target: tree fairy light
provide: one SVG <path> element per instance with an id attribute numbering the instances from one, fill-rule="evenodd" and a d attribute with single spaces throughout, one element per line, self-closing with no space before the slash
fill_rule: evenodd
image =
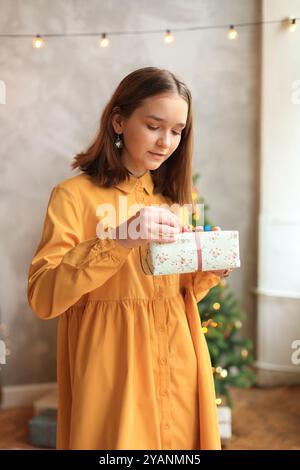
<path id="1" fill-rule="evenodd" d="M 213 309 L 215 310 L 219 310 L 221 307 L 220 303 L 219 302 L 215 302 L 213 305 Z"/>

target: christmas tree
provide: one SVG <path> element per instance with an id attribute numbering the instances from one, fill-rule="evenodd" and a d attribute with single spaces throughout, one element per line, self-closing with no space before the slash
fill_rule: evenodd
<path id="1" fill-rule="evenodd" d="M 246 317 L 246 313 L 240 309 L 238 300 L 225 279 L 223 277 L 219 284 L 211 289 L 205 298 L 198 303 L 198 308 L 201 318 L 202 330 L 205 335 L 211 357 L 217 401 L 217 405 L 226 405 L 232 408 L 233 404 L 232 398 L 230 392 L 230 387 L 237 387 L 246 388 L 251 386 L 255 383 L 256 379 L 253 366 L 253 345 L 251 340 L 240 337 L 240 329 L 242 326 L 242 322 Z M 193 177 L 193 203 L 198 204 L 204 204 L 204 223 L 205 229 L 209 229 L 212 225 L 207 217 L 207 210 L 209 206 L 205 203 L 204 198 L 200 197 L 198 189 L 196 185 L 200 175 L 196 173 Z M 198 221 L 199 217 L 197 210 L 194 210 L 192 218 L 192 226 L 200 225 Z"/>

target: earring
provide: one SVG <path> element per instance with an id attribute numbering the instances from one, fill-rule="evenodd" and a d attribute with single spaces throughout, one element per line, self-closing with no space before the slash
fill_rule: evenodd
<path id="1" fill-rule="evenodd" d="M 116 139 L 114 143 L 117 148 L 119 149 L 123 147 L 123 143 L 121 139 L 120 140 L 120 135 L 118 134 Z"/>

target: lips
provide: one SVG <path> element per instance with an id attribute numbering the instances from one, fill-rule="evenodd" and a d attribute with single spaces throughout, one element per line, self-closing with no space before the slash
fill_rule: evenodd
<path id="1" fill-rule="evenodd" d="M 151 152 L 150 153 L 156 156 L 158 156 L 163 157 L 167 155 L 165 154 L 163 154 Z"/>

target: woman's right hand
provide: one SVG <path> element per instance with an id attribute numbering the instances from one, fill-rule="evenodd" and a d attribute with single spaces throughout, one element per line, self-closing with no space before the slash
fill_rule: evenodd
<path id="1" fill-rule="evenodd" d="M 176 241 L 176 234 L 179 234 L 181 230 L 180 222 L 178 216 L 168 209 L 155 206 L 144 206 L 136 214 L 113 230 L 113 234 L 118 243 L 126 247 L 131 248 L 137 247 L 149 241 L 153 241 L 163 243 L 172 243 Z"/>

